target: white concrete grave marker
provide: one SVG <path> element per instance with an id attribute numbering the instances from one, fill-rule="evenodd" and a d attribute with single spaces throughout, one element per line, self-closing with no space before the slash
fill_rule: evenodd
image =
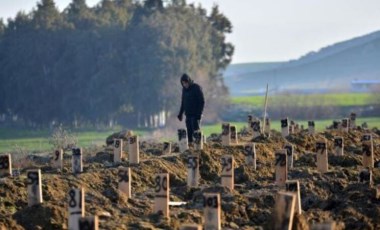
<path id="1" fill-rule="evenodd" d="M 195 224 L 183 224 L 180 226 L 180 230 L 202 230 L 202 229 L 201 225 Z"/>
<path id="2" fill-rule="evenodd" d="M 188 176 L 187 177 L 187 186 L 190 187 L 198 187 L 200 175 L 199 170 L 199 157 L 197 156 L 189 156 L 187 159 Z"/>
<path id="3" fill-rule="evenodd" d="M 230 127 L 231 135 L 231 143 L 236 144 L 238 144 L 238 138 L 237 133 L 236 126 L 231 125 Z"/>
<path id="4" fill-rule="evenodd" d="M 313 223 L 310 229 L 311 230 L 336 230 L 336 226 L 335 222 L 331 221 L 332 222 L 318 223 Z"/>
<path id="5" fill-rule="evenodd" d="M 63 150 L 61 149 L 57 150 L 55 150 L 54 153 L 52 161 L 52 167 L 58 169 L 56 170 L 62 171 L 63 167 Z"/>
<path id="6" fill-rule="evenodd" d="M 265 134 L 269 135 L 270 133 L 270 128 L 271 130 L 270 124 L 270 120 L 267 116 L 265 119 L 265 131 L 264 129 Z"/>
<path id="7" fill-rule="evenodd" d="M 73 148 L 72 151 L 72 170 L 74 174 L 81 173 L 83 172 L 82 157 L 82 149 L 80 148 Z"/>
<path id="8" fill-rule="evenodd" d="M 255 143 L 249 143 L 251 144 L 247 144 L 244 146 L 245 164 L 248 165 L 253 165 L 254 170 L 256 170 L 256 152 Z"/>
<path id="9" fill-rule="evenodd" d="M 231 189 L 232 191 L 234 188 L 234 160 L 233 156 L 229 155 L 225 155 L 221 157 L 222 172 L 221 175 L 221 182 L 222 186 L 225 186 Z"/>
<path id="10" fill-rule="evenodd" d="M 115 164 L 117 162 L 121 162 L 121 160 L 123 157 L 123 140 L 121 139 L 115 139 L 114 142 L 114 160 Z"/>
<path id="11" fill-rule="evenodd" d="M 328 170 L 328 157 L 327 148 L 327 144 L 325 140 L 320 140 L 316 142 L 316 148 L 317 164 L 317 168 L 319 172 L 326 173 Z"/>
<path id="12" fill-rule="evenodd" d="M 368 167 L 373 168 L 374 166 L 373 146 L 372 134 L 364 134 L 362 137 L 362 150 L 363 154 L 362 163 L 364 167 Z"/>
<path id="13" fill-rule="evenodd" d="M 11 176 L 12 176 L 12 168 L 11 155 L 9 154 L 3 154 L 5 155 L 0 155 L 0 177 Z"/>
<path id="14" fill-rule="evenodd" d="M 252 120 L 251 126 L 253 134 L 253 138 L 257 138 L 256 137 L 260 136 L 261 132 L 261 124 L 260 120 L 254 120 L 253 122 Z"/>
<path id="15" fill-rule="evenodd" d="M 296 194 L 295 211 L 296 212 L 300 215 L 302 214 L 301 202 L 300 189 L 300 185 L 298 180 L 290 180 L 286 181 L 286 190 L 287 192 L 291 192 Z"/>
<path id="16" fill-rule="evenodd" d="M 287 154 L 286 150 L 277 150 L 275 154 L 275 175 L 276 179 L 275 181 L 276 185 L 281 186 L 285 186 L 285 183 L 287 179 Z"/>
<path id="17" fill-rule="evenodd" d="M 189 149 L 188 145 L 188 142 L 187 133 L 186 129 L 178 129 L 178 131 L 179 151 L 182 153 Z"/>
<path id="18" fill-rule="evenodd" d="M 79 219 L 85 215 L 84 191 L 83 187 L 80 189 L 72 188 L 69 190 L 68 197 L 68 211 L 69 215 L 68 224 L 68 229 L 71 230 L 78 230 L 79 228 Z"/>
<path id="19" fill-rule="evenodd" d="M 349 128 L 349 119 L 347 118 L 343 118 L 345 119 L 342 119 L 341 127 L 341 131 L 346 132 L 348 132 Z"/>
<path id="20" fill-rule="evenodd" d="M 335 137 L 334 138 L 334 151 L 335 155 L 339 156 L 343 156 L 344 154 L 344 141 L 343 137 L 337 137 L 339 136 Z"/>
<path id="21" fill-rule="evenodd" d="M 80 217 L 79 222 L 79 230 L 98 230 L 99 228 L 99 221 L 97 216 L 91 216 L 87 217 Z"/>
<path id="22" fill-rule="evenodd" d="M 364 169 L 360 172 L 359 177 L 359 182 L 369 185 L 371 188 L 372 184 L 372 172 L 370 168 L 365 168 L 367 169 Z"/>
<path id="23" fill-rule="evenodd" d="M 139 164 L 139 139 L 137 135 L 132 135 L 134 136 L 129 137 L 129 163 L 135 164 Z"/>
<path id="24" fill-rule="evenodd" d="M 273 225 L 274 225 L 272 229 L 291 230 L 292 228 L 295 209 L 296 200 L 296 196 L 294 193 L 284 192 L 278 192 L 276 196 L 275 206 L 274 213 L 274 221 Z"/>
<path id="25" fill-rule="evenodd" d="M 351 113 L 350 116 L 350 122 L 349 120 L 350 124 L 350 128 L 352 129 L 355 129 L 356 127 L 356 113 Z"/>
<path id="26" fill-rule="evenodd" d="M 171 143 L 169 142 L 164 142 L 163 145 L 163 154 L 170 154 L 171 152 Z"/>
<path id="27" fill-rule="evenodd" d="M 169 209 L 169 174 L 167 173 L 162 173 L 160 174 L 156 174 L 154 182 L 155 182 L 155 188 L 154 186 L 155 196 L 154 209 L 154 213 L 162 213 L 164 217 L 170 218 Z"/>
<path id="28" fill-rule="evenodd" d="M 27 173 L 27 181 L 28 201 L 28 206 L 30 207 L 37 204 L 41 204 L 43 201 L 42 192 L 41 175 L 41 171 L 40 169 L 37 169 L 33 170 L 28 170 Z"/>
<path id="29" fill-rule="evenodd" d="M 194 149 L 197 150 L 202 150 L 203 148 L 203 142 L 202 138 L 203 134 L 199 129 L 198 131 L 194 131 L 193 137 L 194 141 Z"/>
<path id="30" fill-rule="evenodd" d="M 281 121 L 281 126 L 282 136 L 285 137 L 289 136 L 289 119 L 287 118 L 283 119 Z"/>
<path id="31" fill-rule="evenodd" d="M 126 198 L 131 198 L 131 168 L 129 167 L 119 167 L 118 172 L 118 185 L 119 191 L 121 191 L 124 195 L 125 193 Z"/>
<path id="32" fill-rule="evenodd" d="M 220 194 L 214 193 L 204 193 L 203 195 L 204 219 L 204 229 L 207 230 L 221 230 L 221 205 Z"/>
<path id="33" fill-rule="evenodd" d="M 221 137 L 222 141 L 222 145 L 225 146 L 229 146 L 231 143 L 230 128 L 230 124 L 228 123 L 223 123 L 222 126 L 222 135 Z"/>
<path id="34" fill-rule="evenodd" d="M 293 168 L 294 154 L 294 149 L 293 145 L 289 144 L 285 144 L 284 147 L 285 151 L 286 149 L 287 157 L 287 165 L 288 169 L 292 169 Z"/>
<path id="35" fill-rule="evenodd" d="M 308 132 L 310 135 L 314 135 L 315 133 L 315 122 L 313 121 L 308 121 Z"/>

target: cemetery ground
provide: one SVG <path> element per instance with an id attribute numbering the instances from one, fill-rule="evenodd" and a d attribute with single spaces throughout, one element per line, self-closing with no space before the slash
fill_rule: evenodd
<path id="1" fill-rule="evenodd" d="M 269 139 L 262 135 L 252 139 L 252 133 L 245 131 L 239 133 L 239 143 L 224 147 L 221 143 L 221 126 L 215 134 L 209 135 L 203 150 L 189 150 L 179 153 L 178 143 L 173 142 L 171 154 L 163 154 L 163 143 L 155 141 L 140 141 L 140 163 L 131 165 L 128 161 L 128 148 L 123 149 L 127 158 L 118 164 L 113 165 L 113 146 L 83 149 L 83 172 L 74 176 L 71 170 L 71 152 L 64 152 L 63 169 L 60 173 L 50 165 L 54 154 L 36 155 L 19 160 L 19 164 L 25 163 L 21 169 L 21 174 L 1 179 L 0 188 L 0 227 L 11 229 L 68 229 L 68 192 L 71 187 L 83 187 L 85 192 L 85 216 L 98 215 L 100 229 L 178 229 L 181 224 L 188 223 L 202 224 L 205 220 L 203 209 L 203 193 L 219 193 L 221 198 L 221 220 L 223 229 L 267 229 L 273 229 L 273 212 L 276 205 L 276 193 L 285 189 L 275 184 L 275 153 L 289 143 L 294 146 L 294 167 L 289 169 L 287 179 L 299 180 L 300 187 L 302 214 L 294 214 L 292 229 L 309 229 L 310 224 L 335 221 L 337 229 L 380 229 L 380 202 L 377 198 L 376 185 L 380 183 L 380 168 L 372 168 L 372 185 L 359 181 L 359 174 L 364 168 L 362 164 L 363 151 L 361 141 L 363 134 L 370 133 L 373 139 L 375 161 L 380 161 L 380 131 L 376 128 L 365 130 L 360 128 L 344 132 L 319 128 L 317 134 L 311 135 L 306 129 L 283 138 L 280 132 L 272 129 Z M 153 212 L 155 196 L 155 175 L 159 173 L 169 173 L 170 201 L 187 202 L 181 205 L 170 206 L 170 219 Z M 28 197 L 26 185 L 26 169 L 41 168 L 43 203 L 28 207 Z M 231 190 L 221 185 L 221 159 L 223 155 L 233 156 L 236 163 L 234 169 L 235 188 Z M 327 140 L 329 171 L 323 174 L 317 170 L 315 156 L 315 144 L 320 139 Z M 187 158 L 195 154 L 199 156 L 199 169 L 200 175 L 199 186 L 191 188 L 187 186 Z M 118 169 L 119 165 L 131 167 L 131 197 L 127 199 L 118 189 Z M 256 143 L 256 170 L 250 165 L 245 164 L 244 143 Z M 334 155 L 334 136 L 342 136 L 344 140 L 344 156 Z"/>

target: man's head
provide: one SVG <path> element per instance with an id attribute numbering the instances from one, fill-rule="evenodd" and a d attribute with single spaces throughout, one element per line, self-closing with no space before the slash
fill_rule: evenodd
<path id="1" fill-rule="evenodd" d="M 185 73 L 184 73 L 181 78 L 181 83 L 183 87 L 187 89 L 190 85 L 192 82 L 191 78 Z"/>

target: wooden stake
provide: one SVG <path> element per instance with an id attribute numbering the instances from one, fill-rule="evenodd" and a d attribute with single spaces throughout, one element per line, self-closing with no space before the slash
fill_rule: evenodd
<path id="1" fill-rule="evenodd" d="M 221 205 L 220 194 L 212 193 L 204 193 L 203 196 L 204 216 L 204 221 L 205 219 L 204 225 L 204 229 L 207 230 L 221 230 Z"/>
<path id="2" fill-rule="evenodd" d="M 245 162 L 246 165 L 253 165 L 254 170 L 256 170 L 256 154 L 255 143 L 249 143 L 251 144 L 247 144 L 244 146 Z"/>
<path id="3" fill-rule="evenodd" d="M 163 147 L 163 154 L 170 154 L 171 152 L 171 143 L 169 142 L 164 142 Z"/>
<path id="4" fill-rule="evenodd" d="M 328 171 L 328 160 L 327 145 L 326 140 L 318 140 L 316 144 L 317 165 L 318 170 L 323 173 L 329 172 Z"/>
<path id="5" fill-rule="evenodd" d="M 115 139 L 114 142 L 114 160 L 115 164 L 117 162 L 121 162 L 121 160 L 123 157 L 123 140 L 121 139 Z"/>
<path id="6" fill-rule="evenodd" d="M 126 199 L 131 198 L 131 168 L 127 167 L 119 167 L 118 172 L 118 185 L 119 191 L 121 191 L 124 195 L 125 193 Z"/>
<path id="7" fill-rule="evenodd" d="M 282 136 L 285 137 L 289 136 L 289 120 L 290 119 L 286 118 L 281 120 L 281 124 Z"/>
<path id="8" fill-rule="evenodd" d="M 286 150 L 277 150 L 275 154 L 276 161 L 275 162 L 275 168 L 276 182 L 275 180 L 276 185 L 281 186 L 285 186 L 285 183 L 287 179 L 287 155 Z"/>
<path id="9" fill-rule="evenodd" d="M 54 151 L 54 155 L 52 161 L 52 167 L 57 169 L 58 171 L 62 171 L 63 167 L 63 150 L 61 149 Z"/>
<path id="10" fill-rule="evenodd" d="M 69 230 L 79 230 L 79 219 L 85 215 L 84 191 L 83 187 L 80 189 L 72 188 L 69 190 L 68 197 L 68 210 L 69 214 L 68 227 Z"/>
<path id="11" fill-rule="evenodd" d="M 170 191 L 169 184 L 169 174 L 167 173 L 163 173 L 159 174 L 156 174 L 155 179 L 155 189 L 154 189 L 156 194 L 155 197 L 154 209 L 154 213 L 162 213 L 164 217 L 170 218 L 169 209 L 169 189 Z"/>
<path id="12" fill-rule="evenodd" d="M 82 157 L 82 149 L 80 148 L 73 148 L 72 151 L 72 170 L 74 174 L 81 173 L 83 172 Z"/>
<path id="13" fill-rule="evenodd" d="M 129 163 L 135 164 L 139 164 L 139 139 L 137 135 L 132 135 L 134 136 L 129 137 Z"/>
<path id="14" fill-rule="evenodd" d="M 230 127 L 231 135 L 231 143 L 236 144 L 238 144 L 238 138 L 237 133 L 236 126 L 231 125 Z"/>
<path id="15" fill-rule="evenodd" d="M 188 142 L 187 133 L 186 129 L 179 129 L 178 131 L 179 151 L 182 153 L 189 149 L 188 145 Z"/>
<path id="16" fill-rule="evenodd" d="M 5 155 L 0 155 L 0 177 L 11 176 L 12 176 L 12 166 L 11 155 L 9 154 L 3 154 Z"/>
<path id="17" fill-rule="evenodd" d="M 200 175 L 199 170 L 199 157 L 194 155 L 187 158 L 187 166 L 188 170 L 187 185 L 189 187 L 198 187 Z"/>
<path id="18" fill-rule="evenodd" d="M 295 210 L 296 196 L 294 193 L 284 192 L 278 192 L 276 197 L 274 215 L 274 221 L 273 225 L 274 225 L 272 229 L 290 230 L 292 229 L 294 214 Z"/>
<path id="19" fill-rule="evenodd" d="M 91 216 L 87 217 L 80 217 L 79 222 L 79 230 L 98 230 L 99 228 L 99 221 L 97 216 Z"/>
<path id="20" fill-rule="evenodd" d="M 231 142 L 230 131 L 230 124 L 228 123 L 223 123 L 222 126 L 222 145 L 225 146 L 230 146 Z"/>
<path id="21" fill-rule="evenodd" d="M 300 216 L 302 213 L 301 202 L 300 189 L 300 185 L 298 180 L 289 180 L 287 181 L 286 182 L 286 191 L 289 192 L 295 193 L 296 197 L 295 208 L 295 212 L 297 212 Z"/>
<path id="22" fill-rule="evenodd" d="M 287 156 L 287 165 L 288 169 L 292 169 L 293 167 L 293 160 L 294 156 L 293 158 L 294 153 L 293 148 L 294 150 L 293 145 L 289 144 L 285 144 L 284 149 L 286 150 Z"/>
<path id="23" fill-rule="evenodd" d="M 37 169 L 33 170 L 28 170 L 27 173 L 27 181 L 28 201 L 28 206 L 31 207 L 34 205 L 39 204 L 41 204 L 43 201 L 42 192 L 41 171 L 40 169 Z"/>
<path id="24" fill-rule="evenodd" d="M 344 141 L 343 137 L 334 137 L 334 149 L 335 155 L 339 156 L 343 156 L 344 154 Z"/>
<path id="25" fill-rule="evenodd" d="M 234 160 L 233 156 L 229 155 L 223 155 L 221 159 L 222 170 L 221 177 L 221 185 L 229 188 L 232 190 L 234 189 Z"/>
<path id="26" fill-rule="evenodd" d="M 194 149 L 197 150 L 203 150 L 203 139 L 202 141 L 203 133 L 199 130 L 197 131 L 195 131 L 193 135 L 194 141 Z"/>

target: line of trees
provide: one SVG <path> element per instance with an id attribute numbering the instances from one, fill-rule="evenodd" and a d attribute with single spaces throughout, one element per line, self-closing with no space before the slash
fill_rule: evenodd
<path id="1" fill-rule="evenodd" d="M 201 84 L 204 90 L 209 110 L 215 110 L 223 98 L 228 93 L 220 73 L 230 63 L 234 50 L 234 46 L 226 41 L 226 34 L 231 33 L 232 25 L 228 18 L 220 12 L 217 6 L 212 7 L 210 14 L 202 7 L 189 4 L 184 0 L 147 0 L 143 1 L 123 0 L 104 0 L 94 7 L 87 7 L 85 0 L 74 0 L 60 13 L 53 0 L 41 0 L 35 9 L 28 13 L 20 12 L 6 23 L 0 19 L 0 121 L 7 122 L 11 119 L 28 126 L 41 127 L 54 124 L 77 125 L 107 124 L 117 122 L 133 126 L 157 126 L 159 122 L 165 122 L 166 117 L 178 112 L 180 89 L 179 78 L 182 73 L 187 72 Z"/>

